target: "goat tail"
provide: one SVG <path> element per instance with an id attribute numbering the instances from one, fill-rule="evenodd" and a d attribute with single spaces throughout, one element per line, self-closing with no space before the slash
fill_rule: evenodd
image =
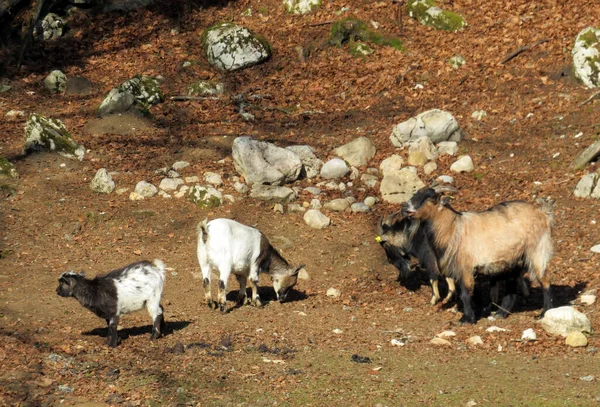
<path id="1" fill-rule="evenodd" d="M 204 218 L 201 222 L 198 223 L 197 228 L 198 239 L 205 243 L 208 237 L 208 229 L 207 231 L 208 218 Z"/>
<path id="2" fill-rule="evenodd" d="M 160 273 L 164 275 L 166 267 L 163 261 L 159 259 L 154 259 L 152 262 L 152 264 L 160 270 Z"/>
<path id="3" fill-rule="evenodd" d="M 553 212 L 556 201 L 549 196 L 546 198 L 540 198 L 536 201 L 540 204 L 542 210 L 546 213 L 550 227 L 552 228 L 553 227 L 555 223 L 555 219 L 554 214 Z"/>

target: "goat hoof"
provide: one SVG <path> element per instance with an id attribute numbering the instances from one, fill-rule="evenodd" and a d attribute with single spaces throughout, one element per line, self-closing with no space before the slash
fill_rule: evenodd
<path id="1" fill-rule="evenodd" d="M 459 321 L 460 324 L 475 324 L 476 322 L 476 321 L 475 317 L 469 317 L 465 315 L 463 315 Z"/>
<path id="2" fill-rule="evenodd" d="M 209 301 L 208 300 L 207 305 L 210 309 L 215 309 L 217 308 L 217 304 L 213 301 Z"/>
<path id="3" fill-rule="evenodd" d="M 108 342 L 108 346 L 112 348 L 115 348 L 120 344 L 121 340 L 119 339 L 115 340 L 109 340 Z"/>
<path id="4" fill-rule="evenodd" d="M 242 298 L 238 298 L 237 301 L 236 305 L 239 307 L 241 307 L 247 302 L 246 297 L 240 297 Z"/>
<path id="5" fill-rule="evenodd" d="M 219 304 L 219 309 L 222 314 L 223 314 L 227 311 L 226 310 L 225 304 Z"/>

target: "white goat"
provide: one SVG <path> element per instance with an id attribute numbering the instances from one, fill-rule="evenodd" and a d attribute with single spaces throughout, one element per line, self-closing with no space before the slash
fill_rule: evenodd
<path id="1" fill-rule="evenodd" d="M 199 223 L 197 228 L 198 236 L 197 254 L 203 277 L 203 286 L 207 303 L 211 308 L 215 305 L 212 299 L 211 286 L 211 270 L 219 270 L 219 280 L 218 305 L 221 311 L 225 311 L 227 283 L 231 273 L 235 274 L 240 286 L 237 302 L 241 305 L 246 301 L 246 284 L 248 280 L 252 291 L 252 303 L 258 306 L 262 305 L 258 292 L 258 277 L 260 272 L 268 272 L 272 279 L 275 292 L 279 301 L 283 302 L 286 298 L 290 289 L 297 283 L 298 272 L 305 266 L 293 267 L 272 247 L 265 235 L 258 230 L 229 219 L 219 218 L 207 223 L 207 218 Z"/>
<path id="2" fill-rule="evenodd" d="M 59 296 L 76 298 L 81 304 L 99 317 L 105 319 L 108 325 L 109 335 L 108 345 L 115 348 L 120 341 L 117 335 L 117 328 L 120 316 L 146 308 L 153 321 L 153 325 L 151 339 L 156 339 L 164 333 L 165 324 L 163 316 L 163 309 L 160 304 L 165 280 L 165 264 L 157 259 L 152 262 L 144 261 L 131 264 L 102 276 L 98 276 L 90 280 L 84 278 L 84 274 L 71 271 L 61 274 L 56 292 Z"/>

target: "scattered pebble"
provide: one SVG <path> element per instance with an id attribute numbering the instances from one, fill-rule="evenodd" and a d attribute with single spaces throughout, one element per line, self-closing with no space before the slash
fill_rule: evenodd
<path id="1" fill-rule="evenodd" d="M 528 328 L 530 329 L 526 329 L 522 334 L 521 340 L 529 341 L 533 341 L 537 339 L 537 336 L 535 332 L 532 328 Z"/>
<path id="2" fill-rule="evenodd" d="M 469 338 L 468 341 L 469 344 L 474 346 L 483 345 L 484 343 L 482 339 L 479 335 L 476 335 Z"/>
<path id="3" fill-rule="evenodd" d="M 342 334 L 343 332 L 344 331 L 338 328 L 334 329 L 332 332 L 335 334 Z"/>
<path id="4" fill-rule="evenodd" d="M 486 329 L 486 332 L 492 333 L 495 332 L 508 332 L 509 330 L 505 328 L 503 328 L 496 326 L 491 326 Z"/>
<path id="5" fill-rule="evenodd" d="M 273 210 L 275 213 L 279 213 L 283 214 L 284 213 L 284 209 L 282 204 L 280 203 L 276 203 L 273 208 Z"/>
<path id="6" fill-rule="evenodd" d="M 595 377 L 592 375 L 589 375 L 581 377 L 579 379 L 586 382 L 591 382 L 595 380 Z"/>
<path id="7" fill-rule="evenodd" d="M 437 337 L 434 337 L 434 338 L 430 340 L 430 342 L 432 345 L 441 346 L 451 346 L 451 342 L 445 339 Z"/>
<path id="8" fill-rule="evenodd" d="M 341 293 L 338 289 L 332 287 L 327 290 L 326 295 L 329 297 L 336 298 L 340 297 Z"/>
<path id="9" fill-rule="evenodd" d="M 446 330 L 436 335 L 436 337 L 443 338 L 452 337 L 456 336 L 456 334 L 455 332 L 450 330 Z"/>
<path id="10" fill-rule="evenodd" d="M 587 346 L 588 342 L 587 338 L 584 334 L 580 332 L 574 331 L 575 332 L 570 332 L 567 336 L 565 340 L 565 344 L 572 347 L 583 347 Z"/>
<path id="11" fill-rule="evenodd" d="M 396 346 L 400 347 L 405 346 L 405 342 L 402 341 L 397 339 L 392 339 L 391 342 L 392 346 Z"/>

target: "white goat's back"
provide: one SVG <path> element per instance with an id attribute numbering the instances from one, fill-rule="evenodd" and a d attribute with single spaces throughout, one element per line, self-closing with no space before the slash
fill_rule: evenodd
<path id="1" fill-rule="evenodd" d="M 161 314 L 160 303 L 164 286 L 165 276 L 165 267 L 161 260 L 156 260 L 152 263 L 142 262 L 132 264 L 119 271 L 118 275 L 114 276 L 114 282 L 117 292 L 117 315 L 122 315 L 137 311 L 145 307 L 153 318 Z"/>
<path id="2" fill-rule="evenodd" d="M 206 226 L 208 236 L 199 235 L 198 240 L 198 254 L 200 261 L 205 260 L 210 264 L 211 268 L 219 270 L 229 268 L 233 273 L 238 274 L 247 273 L 250 266 L 254 265 L 260 253 L 261 248 L 260 246 L 262 233 L 256 229 L 242 224 L 230 219 L 219 218 L 211 221 Z"/>

